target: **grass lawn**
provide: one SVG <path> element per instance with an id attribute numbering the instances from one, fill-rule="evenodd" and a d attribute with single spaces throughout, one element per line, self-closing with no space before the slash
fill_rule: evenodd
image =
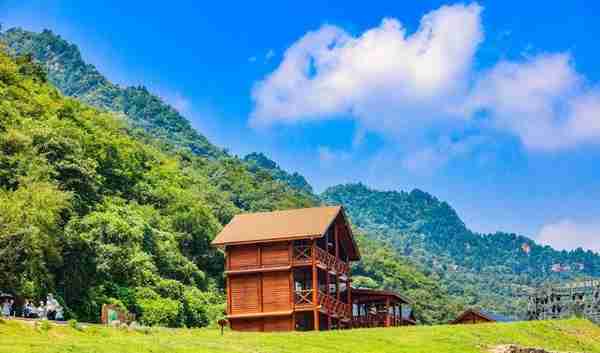
<path id="1" fill-rule="evenodd" d="M 0 352 L 14 353 L 27 352 L 162 352 L 291 353 L 356 353 L 383 352 L 431 353 L 454 352 L 458 353 L 485 352 L 492 346 L 503 344 L 515 344 L 540 347 L 550 350 L 576 352 L 600 352 L 600 327 L 583 320 L 568 320 L 453 326 L 424 326 L 381 329 L 369 329 L 300 333 L 243 333 L 227 331 L 223 337 L 215 329 L 153 329 L 146 333 L 121 329 L 90 326 L 81 331 L 67 326 L 52 326 L 48 329 L 36 328 L 31 324 L 13 320 L 0 323 Z"/>

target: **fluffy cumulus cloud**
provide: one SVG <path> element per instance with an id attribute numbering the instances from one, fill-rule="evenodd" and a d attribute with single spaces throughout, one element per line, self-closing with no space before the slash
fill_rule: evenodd
<path id="1" fill-rule="evenodd" d="M 537 238 L 542 244 L 546 244 L 558 249 L 572 250 L 580 247 L 585 249 L 589 249 L 600 253 L 600 224 L 579 224 L 569 220 L 562 220 L 562 221 L 544 226 L 541 230 Z"/>
<path id="2" fill-rule="evenodd" d="M 252 117 L 253 124 L 267 124 L 279 121 L 291 122 L 308 119 L 323 119 L 342 114 L 349 114 L 360 119 L 363 124 L 374 129 L 393 129 L 398 123 L 413 120 L 418 114 L 420 119 L 432 119 L 450 107 L 450 103 L 464 92 L 466 79 L 476 49 L 482 38 L 480 15 L 481 8 L 476 4 L 467 6 L 445 6 L 424 16 L 418 30 L 409 36 L 399 20 L 390 18 L 384 19 L 378 27 L 368 30 L 358 37 L 354 37 L 338 27 L 327 25 L 314 32 L 309 32 L 286 51 L 280 66 L 253 89 L 253 97 L 256 105 Z M 431 110 L 431 106 L 438 106 L 438 111 Z M 440 106 L 440 102 L 446 102 L 448 106 Z"/>
<path id="3" fill-rule="evenodd" d="M 566 54 L 545 54 L 530 58 L 522 62 L 500 62 L 489 71 L 482 74 L 467 100 L 467 111 L 482 111 L 488 113 L 494 127 L 514 134 L 520 138 L 524 145 L 531 149 L 548 150 L 569 147 L 582 142 L 597 142 L 600 137 L 600 92 L 587 87 L 584 79 L 575 71 L 570 56 Z"/>
<path id="4" fill-rule="evenodd" d="M 475 70 L 473 62 L 479 45 L 483 40 L 481 8 L 478 4 L 444 6 L 425 15 L 415 33 L 409 33 L 397 19 L 387 17 L 377 26 L 355 37 L 337 26 L 327 25 L 306 34 L 287 49 L 278 67 L 254 87 L 252 94 L 255 105 L 251 117 L 252 125 L 261 125 L 349 117 L 357 120 L 361 128 L 396 137 L 416 132 L 426 136 L 427 130 L 440 126 L 461 129 L 476 127 L 484 132 L 489 129 L 516 136 L 530 150 L 551 150 L 567 148 L 583 143 L 600 143 L 600 90 L 593 87 L 574 68 L 573 60 L 568 53 L 549 53 L 513 61 L 500 61 L 484 71 Z M 437 159 L 431 152 L 423 151 L 418 160 Z M 406 165 L 411 166 L 413 162 L 407 160 Z"/>

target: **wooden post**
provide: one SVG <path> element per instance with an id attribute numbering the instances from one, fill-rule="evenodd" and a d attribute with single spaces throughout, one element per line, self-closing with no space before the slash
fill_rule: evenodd
<path id="1" fill-rule="evenodd" d="M 291 268 L 289 274 L 290 294 L 289 298 L 290 308 L 292 310 L 294 310 L 295 306 L 295 289 L 294 272 L 293 268 Z M 292 265 L 293 261 L 293 241 L 290 241 L 289 244 L 288 254 L 289 260 L 289 264 Z M 294 317 L 292 314 L 293 324 L 293 329 L 295 329 L 295 324 Z"/>
<path id="2" fill-rule="evenodd" d="M 402 307 L 402 303 L 399 303 L 399 308 L 398 310 L 400 326 L 403 325 L 403 320 Z"/>
<path id="3" fill-rule="evenodd" d="M 385 327 L 389 327 L 390 325 L 390 317 L 389 313 L 390 301 L 389 297 L 386 297 L 385 307 L 386 312 Z"/>
<path id="4" fill-rule="evenodd" d="M 342 261 L 340 260 L 339 251 L 339 228 L 337 222 L 334 225 L 334 233 L 335 253 L 336 261 Z M 340 298 L 340 294 L 339 281 L 339 273 L 336 269 L 335 274 L 336 272 L 336 284 L 335 282 L 336 288 L 336 298 L 339 302 Z"/>
<path id="5" fill-rule="evenodd" d="M 318 298 L 318 274 L 316 264 L 316 240 L 313 239 L 312 244 L 312 273 L 313 299 L 313 303 L 315 307 L 313 311 L 314 317 L 314 327 L 315 331 L 319 331 L 319 317 Z"/>
<path id="6" fill-rule="evenodd" d="M 226 280 L 227 306 L 226 311 L 228 315 L 231 315 L 232 300 L 231 297 L 231 282 L 230 278 L 228 274 L 226 274 Z M 226 262 L 226 266 L 229 271 L 231 268 L 231 257 L 229 253 L 230 249 L 226 246 L 224 250 L 225 252 Z"/>

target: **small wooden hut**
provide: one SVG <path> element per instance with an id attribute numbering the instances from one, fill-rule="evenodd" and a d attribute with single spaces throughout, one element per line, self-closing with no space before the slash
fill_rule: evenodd
<path id="1" fill-rule="evenodd" d="M 467 309 L 454 320 L 449 323 L 452 324 L 470 324 L 487 323 L 504 322 L 508 322 L 512 321 L 512 319 L 499 315 L 476 309 Z"/>

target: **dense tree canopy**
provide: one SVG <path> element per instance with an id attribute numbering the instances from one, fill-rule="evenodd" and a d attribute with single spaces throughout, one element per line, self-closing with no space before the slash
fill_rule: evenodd
<path id="1" fill-rule="evenodd" d="M 58 294 L 73 317 L 97 321 L 101 304 L 116 301 L 142 316 L 148 323 L 172 325 L 203 325 L 220 310 L 210 308 L 223 306 L 221 297 L 223 262 L 222 254 L 210 246 L 210 242 L 223 225 L 237 212 L 309 206 L 314 204 L 313 198 L 292 190 L 263 171 L 254 174 L 236 158 L 206 159 L 185 151 L 173 151 L 129 126 L 121 117 L 95 109 L 63 96 L 46 82 L 43 70 L 28 57 L 13 60 L 3 52 L 0 56 L 0 288 L 29 297 L 40 298 L 50 291 Z"/>

